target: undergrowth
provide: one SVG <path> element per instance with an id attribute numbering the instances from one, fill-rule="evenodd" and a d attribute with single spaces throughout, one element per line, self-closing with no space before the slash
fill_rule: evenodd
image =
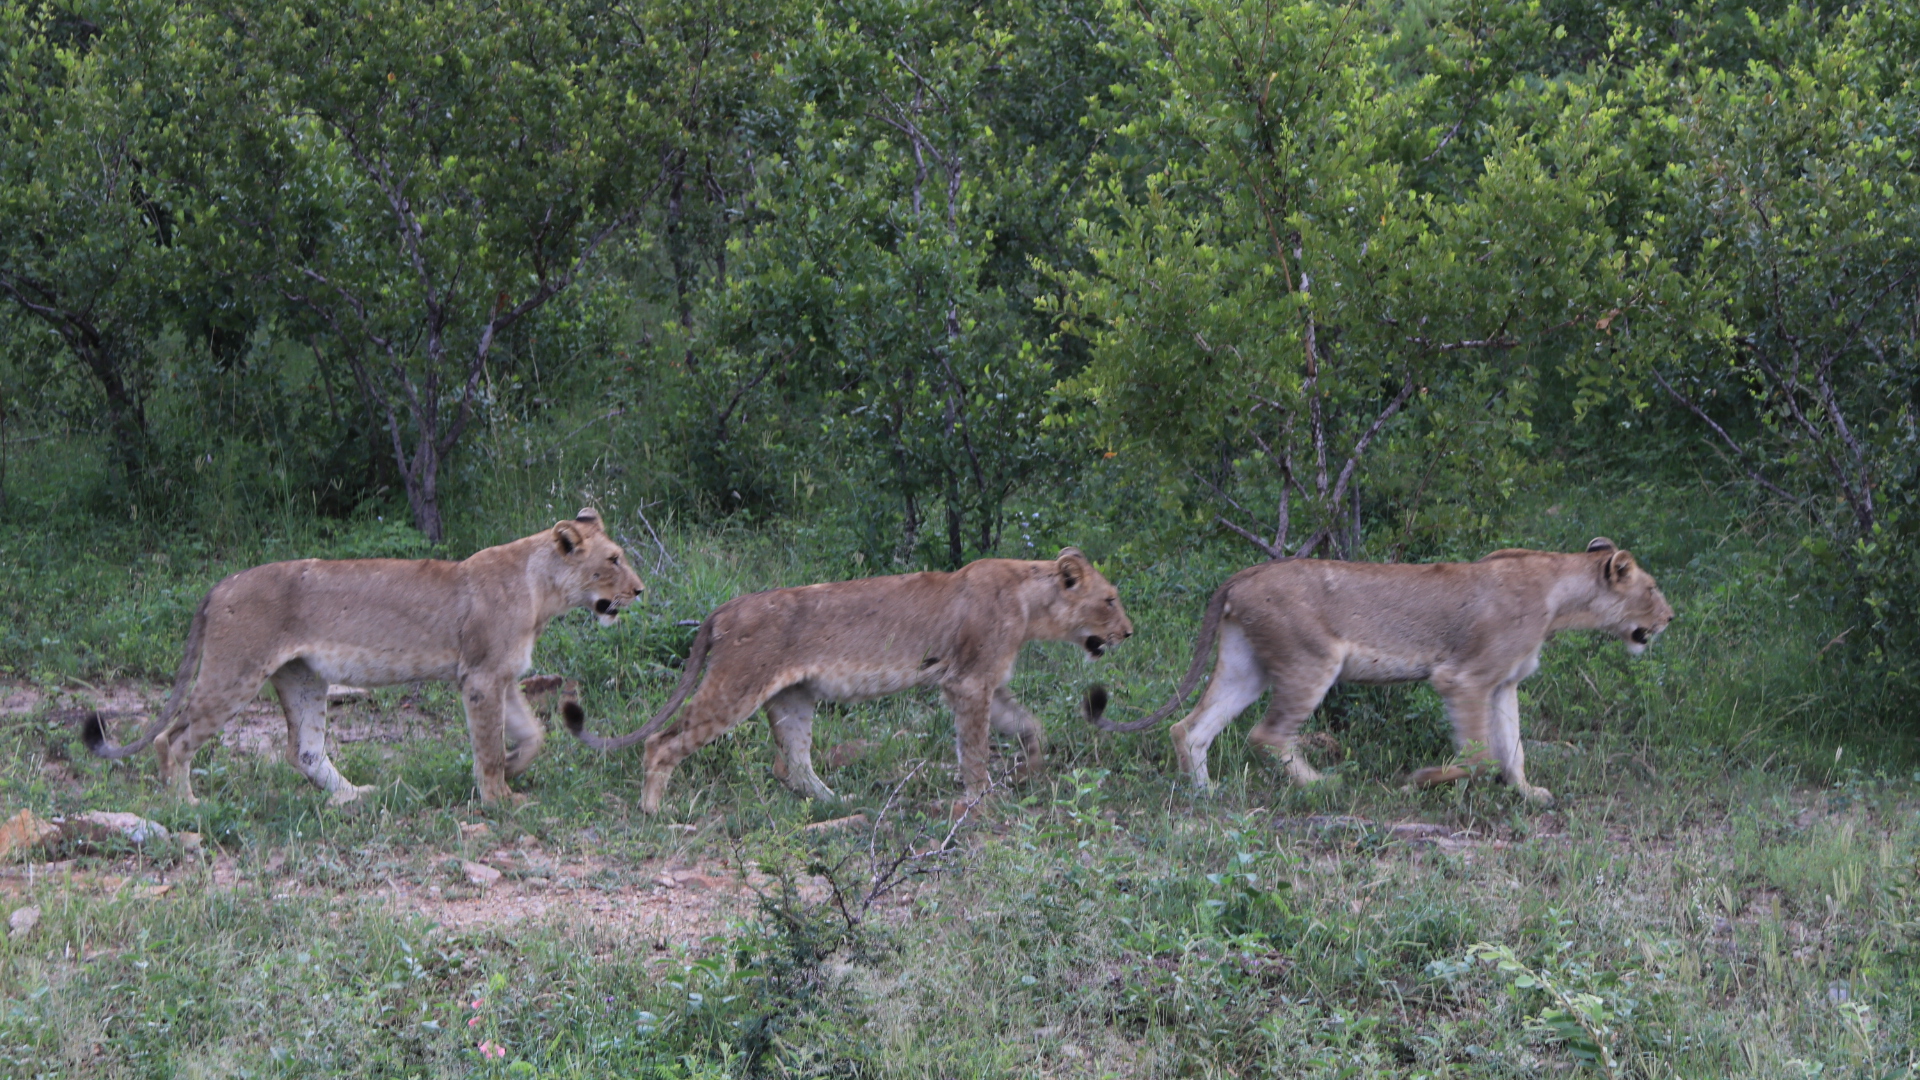
<path id="1" fill-rule="evenodd" d="M 335 710 L 335 723 L 411 710 L 424 719 L 398 743 L 341 746 L 341 770 L 379 791 L 358 813 L 338 814 L 275 756 L 204 749 L 192 808 L 165 798 L 145 757 L 115 765 L 85 756 L 59 710 L 113 681 L 152 685 L 170 673 L 191 606 L 220 575 L 274 557 L 432 554 L 376 505 L 343 520 L 268 516 L 239 538 L 89 518 L 46 491 L 21 493 L 0 534 L 0 668 L 40 704 L 0 721 L 0 806 L 47 814 L 126 809 L 204 836 L 210 852 L 56 850 L 79 875 L 0 877 L 10 907 L 39 906 L 39 926 L 0 947 L 0 1072 L 23 1076 L 1530 1076 L 1911 1076 L 1920 1047 L 1920 861 L 1909 706 L 1858 676 L 1844 612 L 1819 610 L 1796 591 L 1788 540 L 1719 491 L 1670 482 L 1522 501 L 1483 548 L 1425 554 L 1468 559 L 1495 545 L 1574 549 L 1601 533 L 1627 546 L 1660 581 L 1680 617 L 1643 658 L 1584 633 L 1551 642 L 1521 697 L 1531 774 L 1564 801 L 1541 815 L 1495 786 L 1402 792 L 1405 773 L 1451 753 L 1439 700 L 1425 686 L 1339 689 L 1313 720 L 1328 784 L 1299 790 L 1245 744 L 1246 717 L 1214 747 L 1218 794 L 1200 800 L 1176 784 L 1164 732 L 1100 737 L 1076 713 L 1088 682 L 1108 684 L 1123 715 L 1160 705 L 1185 667 L 1205 597 L 1248 556 L 1226 542 L 1174 542 L 1104 524 L 1095 547 L 1140 633 L 1096 666 L 1068 646 L 1030 646 L 1013 685 L 1054 741 L 1045 778 L 1001 790 L 953 830 L 951 722 L 930 692 L 821 710 L 815 744 L 860 747 L 828 776 L 840 803 L 801 802 L 772 779 L 766 736 L 751 722 L 684 763 L 659 820 L 638 815 L 639 756 L 595 754 L 560 735 L 520 785 L 535 802 L 515 812 L 476 809 L 457 701 L 445 687 L 393 688 Z M 441 555 L 515 537 L 596 500 L 646 573 L 647 601 L 612 631 L 569 616 L 546 631 L 534 667 L 579 678 L 595 726 L 627 730 L 668 693 L 697 618 L 738 591 L 869 573 L 831 522 L 686 524 L 554 480 L 542 502 L 457 534 Z M 575 920 L 452 931 L 401 913 L 378 895 L 392 881 L 454 888 L 476 816 L 498 835 L 607 862 L 605 886 L 643 882 L 668 862 L 710 858 L 762 869 L 772 883 L 716 937 L 658 944 Z M 1028 532 L 1042 548 L 1078 541 L 1072 516 L 1054 509 Z M 856 813 L 868 824 L 814 832 L 805 825 Z M 212 859 L 232 860 L 239 883 L 215 886 Z"/>

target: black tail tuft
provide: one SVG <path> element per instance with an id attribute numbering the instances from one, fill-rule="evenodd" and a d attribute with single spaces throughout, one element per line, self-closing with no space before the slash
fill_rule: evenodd
<path id="1" fill-rule="evenodd" d="M 1109 698 L 1108 692 L 1104 686 L 1096 683 L 1090 686 L 1086 693 L 1083 703 L 1083 713 L 1087 721 L 1098 724 L 1103 717 Z"/>
<path id="2" fill-rule="evenodd" d="M 107 738 L 99 711 L 88 711 L 82 722 L 81 738 L 87 749 L 96 756 L 107 756 Z"/>
<path id="3" fill-rule="evenodd" d="M 561 711 L 564 723 L 570 732 L 577 737 L 583 736 L 585 719 L 584 710 L 578 702 L 573 700 L 567 700 L 562 705 Z"/>

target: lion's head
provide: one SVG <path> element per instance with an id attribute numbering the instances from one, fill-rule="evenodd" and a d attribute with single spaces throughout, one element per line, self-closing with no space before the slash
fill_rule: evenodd
<path id="1" fill-rule="evenodd" d="M 1063 548 L 1055 561 L 1055 580 L 1058 587 L 1049 611 L 1062 639 L 1072 641 L 1084 648 L 1091 657 L 1099 657 L 1111 646 L 1132 635 L 1133 627 L 1119 601 L 1117 591 L 1093 566 L 1086 556 L 1075 547 Z"/>
<path id="2" fill-rule="evenodd" d="M 563 570 L 560 576 L 571 607 L 589 607 L 602 626 L 613 626 L 621 613 L 645 591 L 645 585 L 631 567 L 622 548 L 606 535 L 598 511 L 585 507 L 573 520 L 557 522 L 551 529 L 558 561 Z"/>
<path id="3" fill-rule="evenodd" d="M 1622 640 L 1631 654 L 1638 655 L 1673 620 L 1674 612 L 1658 588 L 1652 576 L 1638 566 L 1630 553 L 1620 549 L 1607 537 L 1597 537 L 1589 543 L 1587 551 L 1603 556 L 1597 560 L 1603 589 L 1610 602 L 1607 606 L 1596 605 L 1596 609 L 1605 612 L 1601 628 Z"/>

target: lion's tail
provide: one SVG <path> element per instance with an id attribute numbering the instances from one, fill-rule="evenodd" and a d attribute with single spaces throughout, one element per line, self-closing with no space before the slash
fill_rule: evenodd
<path id="1" fill-rule="evenodd" d="M 674 714 L 699 682 L 712 637 L 713 617 L 709 616 L 700 626 L 683 667 L 683 676 L 673 695 L 648 723 L 638 730 L 620 737 L 607 737 L 585 731 L 585 712 L 576 701 L 564 702 L 561 710 L 566 728 L 593 749 L 605 751 L 621 750 L 642 742 L 659 730 Z"/>
<path id="2" fill-rule="evenodd" d="M 1213 650 L 1232 579 L 1214 592 L 1206 610 L 1190 666 L 1170 701 L 1148 717 L 1128 723 L 1111 722 L 1103 717 L 1108 695 L 1104 688 L 1096 685 L 1089 690 L 1083 706 L 1087 719 L 1102 731 L 1118 733 L 1135 732 L 1156 726 L 1184 704 L 1198 684 Z"/>
<path id="3" fill-rule="evenodd" d="M 100 757 L 117 760 L 126 758 L 147 748 L 174 719 L 191 695 L 198 677 L 203 651 L 207 613 L 215 590 L 210 590 L 196 610 L 192 620 L 184 652 L 171 692 L 160 716 L 132 744 L 114 745 L 108 740 L 101 713 L 97 710 L 87 712 L 82 724 L 81 737 L 89 751 Z"/>

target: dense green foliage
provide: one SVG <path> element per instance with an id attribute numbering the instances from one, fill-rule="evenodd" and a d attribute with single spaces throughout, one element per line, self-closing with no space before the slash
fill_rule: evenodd
<path id="1" fill-rule="evenodd" d="M 1903 680 L 1915 637 L 1914 433 L 1915 219 L 1913 20 L 1902 6 L 1677 10 L 1651 5 L 1006 2 L 662 5 L 630 2 L 519 6 L 11 3 L 0 20 L 5 107 L 0 252 L 7 430 L 105 448 L 104 467 L 71 491 L 92 509 L 232 543 L 260 527 L 232 523 L 234 506 L 298 504 L 329 519 L 402 512 L 435 543 L 527 471 L 556 430 L 611 428 L 590 494 L 698 519 L 794 515 L 841 534 L 859 566 L 946 565 L 1032 543 L 1033 512 L 1063 493 L 1122 486 L 1126 508 L 1085 506 L 1107 525 L 1151 530 L 1162 545 L 1240 535 L 1250 554 L 1404 558 L 1474 549 L 1517 488 L 1560 478 L 1567 451 L 1730 482 L 1805 540 L 1792 568 L 1860 625 L 1847 644 Z"/>

